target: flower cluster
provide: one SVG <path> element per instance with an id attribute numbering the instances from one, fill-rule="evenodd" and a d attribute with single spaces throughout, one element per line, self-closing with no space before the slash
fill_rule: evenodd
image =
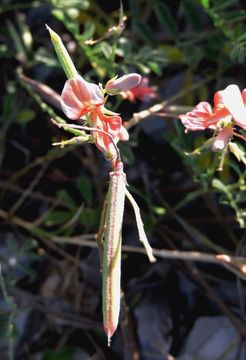
<path id="1" fill-rule="evenodd" d="M 228 86 L 223 90 L 216 92 L 214 96 L 214 110 L 208 102 L 201 102 L 189 113 L 178 115 L 186 129 L 186 131 L 195 131 L 209 129 L 215 130 L 215 135 L 212 147 L 213 151 L 221 150 L 225 148 L 234 133 L 233 125 L 237 125 L 246 131 L 246 88 L 241 92 L 237 85 L 232 84 Z"/>
<path id="2" fill-rule="evenodd" d="M 107 83 L 105 90 L 95 84 L 87 82 L 82 76 L 78 75 L 66 81 L 66 82 L 61 95 L 61 105 L 64 112 L 67 117 L 72 120 L 80 119 L 85 116 L 88 125 L 98 130 L 91 131 L 96 146 L 103 152 L 105 156 L 113 162 L 117 159 L 117 154 L 115 146 L 119 140 L 128 141 L 129 136 L 127 131 L 122 124 L 122 120 L 119 114 L 110 111 L 104 107 L 105 102 L 104 91 L 112 95 L 123 90 L 126 91 L 136 86 L 141 81 L 141 76 L 137 74 L 128 74 L 118 79 L 114 78 Z"/>

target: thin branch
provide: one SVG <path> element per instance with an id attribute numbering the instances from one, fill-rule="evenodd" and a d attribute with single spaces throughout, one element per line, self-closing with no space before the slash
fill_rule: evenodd
<path id="1" fill-rule="evenodd" d="M 127 130 L 131 128 L 133 126 L 137 124 L 144 119 L 154 114 L 158 113 L 167 107 L 170 103 L 175 101 L 181 98 L 189 92 L 191 92 L 195 90 L 204 84 L 209 82 L 215 78 L 215 75 L 213 74 L 202 80 L 194 84 L 187 89 L 186 88 L 182 90 L 178 93 L 168 99 L 163 101 L 158 104 L 156 104 L 147 109 L 134 114 L 132 118 L 127 122 L 125 126 Z"/>
<path id="2" fill-rule="evenodd" d="M 148 241 L 144 228 L 143 221 L 142 221 L 139 208 L 136 202 L 128 190 L 126 188 L 126 196 L 130 202 L 133 208 L 135 215 L 138 231 L 139 236 L 139 240 L 143 243 L 144 246 L 148 257 L 150 261 L 151 262 L 155 262 L 156 260 L 154 256 L 153 257 L 153 252 L 151 247 Z"/>
<path id="3" fill-rule="evenodd" d="M 246 281 L 246 257 L 240 257 L 224 254 L 212 254 L 193 251 L 187 251 L 156 249 L 152 249 L 153 256 L 155 256 L 163 259 L 174 260 L 184 260 L 194 262 L 200 262 L 211 263 L 223 266 L 238 276 L 243 280 Z M 27 230 L 38 236 L 42 237 L 42 241 L 45 238 L 57 244 L 66 244 L 97 248 L 98 246 L 96 240 L 96 234 L 93 234 L 77 236 L 65 237 L 53 235 L 46 231 L 39 228 L 35 228 L 32 223 L 15 216 L 8 217 L 8 213 L 1 209 L 0 210 L 0 217 L 10 221 L 26 230 Z M 132 253 L 145 254 L 147 250 L 140 247 L 138 247 L 123 245 L 121 249 L 125 252 Z M 75 262 L 75 259 L 71 255 L 67 254 L 64 250 L 60 249 L 66 256 L 69 256 L 69 260 Z"/>

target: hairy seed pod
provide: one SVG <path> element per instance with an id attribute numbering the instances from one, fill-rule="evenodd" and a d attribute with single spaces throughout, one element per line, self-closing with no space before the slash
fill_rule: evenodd
<path id="1" fill-rule="evenodd" d="M 120 308 L 120 297 L 121 257 L 121 235 L 124 207 L 126 184 L 126 178 L 123 169 L 123 165 L 121 161 L 118 161 L 114 171 L 110 173 L 110 177 L 109 188 L 107 196 L 107 202 L 108 200 L 105 223 L 105 230 L 103 250 L 103 291 L 102 296 L 103 300 L 103 314 L 104 328 L 108 338 L 108 345 L 110 345 L 110 340 L 117 327 L 118 323 Z"/>

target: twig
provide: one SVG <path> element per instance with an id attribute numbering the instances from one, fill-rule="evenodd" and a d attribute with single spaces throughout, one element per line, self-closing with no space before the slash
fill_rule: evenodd
<path id="1" fill-rule="evenodd" d="M 48 86 L 42 83 L 32 79 L 21 73 L 20 75 L 19 73 L 19 78 L 25 82 L 29 85 L 30 85 L 33 90 L 41 95 L 44 100 L 59 110 L 61 110 L 61 97 L 58 93 Z"/>
<path id="2" fill-rule="evenodd" d="M 133 116 L 126 124 L 126 129 L 130 129 L 133 126 L 137 124 L 144 119 L 163 110 L 168 105 L 172 102 L 173 102 L 177 100 L 188 93 L 189 92 L 191 92 L 195 90 L 204 84 L 214 79 L 215 75 L 213 74 L 202 80 L 194 84 L 187 89 L 183 89 L 178 93 L 168 99 L 163 101 L 158 104 L 156 104 L 147 109 L 137 113 L 133 114 Z"/>
<path id="3" fill-rule="evenodd" d="M 202 262 L 213 263 L 218 265 L 222 265 L 245 281 L 246 281 L 246 257 L 238 257 L 225 254 L 211 254 L 192 251 L 166 250 L 152 249 L 154 256 L 164 259 L 175 260 L 185 260 L 195 262 Z M 58 244 L 66 244 L 97 248 L 98 246 L 96 241 L 91 241 L 96 239 L 96 234 L 77 236 L 65 237 L 53 235 L 44 230 L 35 228 L 32 223 L 15 216 L 8 217 L 8 213 L 1 209 L 0 210 L 0 218 L 8 219 L 17 225 L 33 233 L 49 240 Z M 125 252 L 143 254 L 147 253 L 146 252 L 145 248 L 123 245 L 121 249 Z M 74 258 L 62 250 L 64 256 L 69 257 L 69 260 L 74 262 Z"/>
<path id="4" fill-rule="evenodd" d="M 153 252 L 151 247 L 149 243 L 144 230 L 144 226 L 142 221 L 139 208 L 136 202 L 128 190 L 126 188 L 126 195 L 132 206 L 134 211 L 139 235 L 139 239 L 143 244 L 145 248 L 145 250 L 150 261 L 151 262 L 155 262 L 156 260 L 154 256 L 153 257 Z"/>
<path id="5" fill-rule="evenodd" d="M 29 186 L 22 194 L 16 202 L 11 208 L 9 211 L 9 213 L 14 214 L 23 203 L 30 194 L 36 185 L 37 185 L 41 178 L 48 166 L 48 164 L 47 162 L 43 164 L 43 165 Z"/>

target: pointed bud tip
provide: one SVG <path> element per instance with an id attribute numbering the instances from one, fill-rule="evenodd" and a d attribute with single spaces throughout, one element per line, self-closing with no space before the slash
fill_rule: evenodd
<path id="1" fill-rule="evenodd" d="M 46 29 L 48 30 L 51 38 L 52 42 L 56 42 L 60 40 L 60 36 L 54 31 L 46 24 L 45 25 Z"/>

